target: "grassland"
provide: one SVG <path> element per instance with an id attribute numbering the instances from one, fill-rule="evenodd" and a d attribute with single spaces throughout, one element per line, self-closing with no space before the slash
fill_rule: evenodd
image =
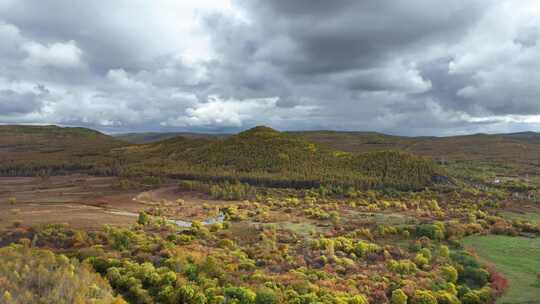
<path id="1" fill-rule="evenodd" d="M 19 224 L 31 226 L 52 223 L 66 223 L 74 227 L 89 229 L 101 228 L 102 225 L 107 224 L 126 226 L 134 223 L 136 219 L 127 212 L 137 212 L 146 206 L 131 199 L 143 190 L 122 189 L 117 186 L 119 179 L 112 177 L 97 177 L 81 175 L 70 175 L 68 176 L 56 176 L 43 180 L 39 178 L 25 177 L 0 177 L 0 229 L 12 227 Z M 121 210 L 125 213 L 117 213 Z"/>
<path id="2" fill-rule="evenodd" d="M 515 220 L 526 221 L 537 224 L 540 224 L 540 212 L 526 212 L 520 213 L 514 212 L 505 211 L 501 212 L 501 215 L 507 218 Z"/>
<path id="3" fill-rule="evenodd" d="M 474 250 L 485 262 L 492 263 L 509 281 L 509 288 L 502 298 L 500 298 L 497 303 L 518 303 L 530 301 L 538 301 L 540 298 L 540 278 L 537 277 L 540 270 L 540 238 L 527 238 L 491 235 L 489 236 L 477 236 L 469 237 L 464 239 L 464 245 Z"/>

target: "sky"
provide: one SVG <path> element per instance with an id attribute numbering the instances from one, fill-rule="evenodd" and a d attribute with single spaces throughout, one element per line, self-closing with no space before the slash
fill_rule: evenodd
<path id="1" fill-rule="evenodd" d="M 375 131 L 401 135 L 444 135 L 529 131 L 540 131 L 540 1 L 536 0 L 268 0 L 159 0 L 0 0 L 0 124 L 53 124 L 88 127 L 111 133 L 153 131 L 233 132 L 259 125 L 265 125 L 281 130 L 342 130 Z"/>

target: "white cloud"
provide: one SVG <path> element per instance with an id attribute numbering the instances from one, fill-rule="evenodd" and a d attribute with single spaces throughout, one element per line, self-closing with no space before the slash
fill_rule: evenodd
<path id="1" fill-rule="evenodd" d="M 119 0 L 115 1 L 17 0 L 0 0 L 0 91 L 4 91 L 3 108 L 11 111 L 9 117 L 0 115 L 0 122 L 43 122 L 143 130 L 244 128 L 256 124 L 267 124 L 282 129 L 350 129 L 375 130 L 406 134 L 448 134 L 470 131 L 503 129 L 502 124 L 538 125 L 540 86 L 540 5 L 537 0 L 462 0 L 453 2 L 446 10 L 435 10 L 440 4 L 425 0 L 417 0 L 398 5 L 373 1 L 337 1 L 331 5 L 326 2 L 261 0 L 240 1 L 220 0 L 176 1 Z M 14 107 L 9 103 L 14 96 L 27 105 Z M 40 84 L 51 93 L 41 94 L 36 88 Z"/>
<path id="2" fill-rule="evenodd" d="M 494 116 L 508 115 L 507 123 L 516 122 L 515 115 L 535 115 L 540 113 L 540 86 L 540 40 L 540 2 L 532 0 L 520 1 L 518 6 L 514 1 L 505 0 L 500 2 L 486 14 L 485 18 L 453 49 L 453 59 L 449 64 L 449 72 L 454 75 L 470 75 L 472 81 L 458 91 L 457 95 L 464 98 L 476 107 L 484 110 L 488 121 Z M 519 122 L 527 121 L 519 119 Z"/>
<path id="3" fill-rule="evenodd" d="M 0 20 L 0 54 L 7 56 L 9 51 L 11 53 L 17 52 L 18 47 L 22 40 L 19 29 L 15 26 L 11 24 L 3 23 Z"/>
<path id="4" fill-rule="evenodd" d="M 194 107 L 187 108 L 184 115 L 179 117 L 170 119 L 162 123 L 163 126 L 188 127 L 242 127 L 248 121 L 255 119 L 275 107 L 277 98 L 256 99 L 239 101 L 237 100 L 222 100 L 217 97 L 213 97 L 209 102 L 196 104 Z"/>
<path id="5" fill-rule="evenodd" d="M 128 89 L 143 89 L 146 87 L 145 83 L 132 79 L 125 70 L 121 69 L 116 69 L 112 70 L 109 70 L 107 74 L 107 79 L 111 81 L 115 84 L 123 88 Z"/>
<path id="6" fill-rule="evenodd" d="M 335 78 L 339 82 L 343 83 L 348 88 L 354 90 L 377 91 L 382 91 L 408 93 L 420 93 L 428 91 L 431 87 L 431 82 L 421 76 L 419 71 L 414 63 L 408 65 L 399 61 L 393 62 L 384 67 L 350 71 L 338 74 Z"/>
<path id="7" fill-rule="evenodd" d="M 82 50 L 77 46 L 75 41 L 72 40 L 65 43 L 59 42 L 44 45 L 33 41 L 25 43 L 22 47 L 28 56 L 25 60 L 25 63 L 32 66 L 48 66 L 64 68 L 68 68 L 80 66 L 82 64 L 81 60 Z"/>

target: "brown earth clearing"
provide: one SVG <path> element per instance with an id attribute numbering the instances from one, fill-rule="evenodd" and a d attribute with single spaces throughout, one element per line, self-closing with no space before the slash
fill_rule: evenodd
<path id="1" fill-rule="evenodd" d="M 172 219 L 184 219 L 188 220 L 204 218 L 203 209 L 204 204 L 218 205 L 226 203 L 209 199 L 199 194 L 179 190 L 172 181 L 167 185 L 153 189 L 143 186 L 127 189 L 123 189 L 118 186 L 119 179 L 115 177 L 99 177 L 76 174 L 74 175 L 49 177 L 46 180 L 32 177 L 0 177 L 0 229 L 20 224 L 31 226 L 52 223 L 66 223 L 75 228 L 96 229 L 105 224 L 121 226 L 127 226 L 135 223 L 139 212 L 157 206 L 166 207 L 168 217 Z"/>

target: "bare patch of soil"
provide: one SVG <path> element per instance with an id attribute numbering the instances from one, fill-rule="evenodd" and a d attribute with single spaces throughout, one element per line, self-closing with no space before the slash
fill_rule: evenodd
<path id="1" fill-rule="evenodd" d="M 74 227 L 90 229 L 98 228 L 105 224 L 125 226 L 135 223 L 139 212 L 159 208 L 162 215 L 178 220 L 201 220 L 217 214 L 219 207 L 231 202 L 211 200 L 203 194 L 181 190 L 173 185 L 166 185 L 155 190 L 139 189 L 124 190 L 116 186 L 118 179 L 114 177 L 99 177 L 84 175 L 71 175 L 67 176 L 57 176 L 44 179 L 28 177 L 0 177 L 0 228 L 10 227 L 15 224 L 30 226 L 51 223 L 66 223 Z"/>

